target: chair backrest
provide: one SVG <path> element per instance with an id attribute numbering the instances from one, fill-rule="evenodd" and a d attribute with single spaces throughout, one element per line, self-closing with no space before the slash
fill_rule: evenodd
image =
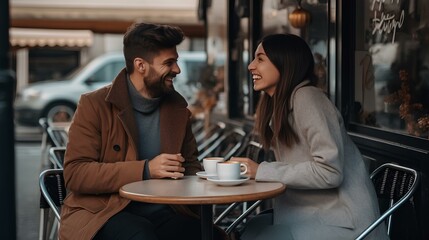
<path id="1" fill-rule="evenodd" d="M 51 126 L 47 128 L 47 131 L 48 135 L 52 142 L 54 147 L 64 147 L 67 145 L 68 141 L 68 134 L 64 127 L 55 127 Z"/>
<path id="2" fill-rule="evenodd" d="M 243 143 L 246 136 L 246 132 L 238 128 L 233 129 L 226 132 L 220 136 L 197 157 L 201 161 L 204 157 L 220 156 L 228 159 L 236 153 Z"/>
<path id="3" fill-rule="evenodd" d="M 216 122 L 218 123 L 212 125 L 207 129 L 206 129 L 197 135 L 195 137 L 197 143 L 198 149 L 199 153 L 200 152 L 211 144 L 218 138 L 222 135 L 226 127 L 226 124 L 222 122 Z"/>
<path id="4" fill-rule="evenodd" d="M 411 199 L 416 189 L 420 179 L 419 173 L 413 169 L 392 163 L 384 163 L 373 171 L 370 176 L 374 184 L 377 196 L 380 200 L 387 200 L 389 206 L 382 212 L 381 216 L 368 226 L 356 239 L 363 239 L 381 223 L 387 220 L 387 234 L 390 235 L 391 229 L 392 214 L 402 206 L 409 200 Z"/>
<path id="5" fill-rule="evenodd" d="M 42 151 L 48 150 L 47 149 L 51 146 L 55 146 L 55 143 L 52 138 L 52 133 L 48 132 L 52 130 L 49 130 L 49 127 L 50 129 L 49 123 L 46 118 L 40 118 L 39 120 L 39 124 L 42 130 Z"/>
<path id="6" fill-rule="evenodd" d="M 63 175 L 63 169 L 49 169 L 42 172 L 39 177 L 39 184 L 41 192 L 43 198 L 48 204 L 53 211 L 57 219 L 60 220 L 60 209 L 64 199 L 67 195 Z"/>
<path id="7" fill-rule="evenodd" d="M 242 157 L 247 157 L 259 163 L 263 161 L 264 159 L 264 152 L 261 144 L 253 140 L 249 140 L 244 146 L 237 154 L 237 156 Z"/>
<path id="8" fill-rule="evenodd" d="M 49 124 L 46 118 L 40 118 L 38 122 L 39 122 L 39 124 L 43 131 L 46 131 L 49 126 Z"/>
<path id="9" fill-rule="evenodd" d="M 56 169 L 61 169 L 63 168 L 65 152 L 66 151 L 66 147 L 51 147 L 49 150 L 49 156 L 51 161 Z"/>
<path id="10" fill-rule="evenodd" d="M 192 132 L 193 132 L 195 136 L 201 133 L 204 129 L 204 120 L 202 119 L 194 119 L 192 123 Z"/>
<path id="11" fill-rule="evenodd" d="M 268 162 L 272 162 L 275 161 L 275 156 L 273 150 L 264 150 L 261 143 L 260 143 L 255 140 L 250 136 L 249 140 L 244 144 L 242 148 L 238 151 L 237 156 L 242 157 L 247 157 L 258 163 L 260 163 L 264 161 Z"/>

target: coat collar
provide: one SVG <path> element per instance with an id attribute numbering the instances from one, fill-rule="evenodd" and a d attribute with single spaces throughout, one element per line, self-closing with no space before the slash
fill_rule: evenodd
<path id="1" fill-rule="evenodd" d="M 112 85 L 107 95 L 105 100 L 115 105 L 118 109 L 123 110 L 128 108 L 132 108 L 132 105 L 130 101 L 129 96 L 127 81 L 127 72 L 125 68 L 121 70 L 121 71 L 112 82 Z"/>
<path id="2" fill-rule="evenodd" d="M 119 111 L 117 115 L 121 121 L 124 128 L 128 135 L 132 138 L 135 150 L 137 149 L 138 143 L 137 126 L 134 115 L 131 101 L 129 96 L 129 92 L 127 82 L 127 72 L 125 68 L 123 68 L 113 81 L 109 91 L 105 99 L 108 103 L 109 102 L 114 105 Z"/>
<path id="3" fill-rule="evenodd" d="M 308 86 L 310 84 L 310 80 L 304 80 L 304 81 L 297 85 L 294 89 L 291 95 L 290 101 L 289 104 L 289 109 L 292 110 L 293 110 L 293 103 L 295 96 L 296 93 L 298 89 L 302 88 L 300 87 Z"/>
<path id="4" fill-rule="evenodd" d="M 187 102 L 180 94 L 175 91 L 163 97 L 160 104 L 160 126 L 161 148 L 161 152 L 180 152 L 180 142 L 183 136 L 179 136 L 185 132 L 179 131 L 178 127 L 184 130 L 189 117 L 189 112 L 187 109 Z M 131 101 L 129 95 L 129 91 L 127 83 L 127 72 L 125 67 L 117 76 L 112 83 L 111 87 L 105 99 L 108 102 L 114 105 L 118 110 L 118 115 L 128 135 L 130 135 L 135 145 L 138 146 L 138 138 L 137 123 L 136 123 Z"/>

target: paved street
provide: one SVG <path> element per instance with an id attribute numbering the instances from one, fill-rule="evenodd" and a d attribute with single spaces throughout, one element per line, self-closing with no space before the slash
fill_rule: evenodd
<path id="1" fill-rule="evenodd" d="M 16 128 L 15 158 L 16 176 L 16 197 L 17 219 L 17 240 L 33 240 L 38 239 L 40 210 L 39 207 L 39 199 L 40 195 L 38 181 L 39 174 L 42 168 L 41 159 L 41 141 L 36 141 L 42 138 L 38 129 L 30 129 Z"/>

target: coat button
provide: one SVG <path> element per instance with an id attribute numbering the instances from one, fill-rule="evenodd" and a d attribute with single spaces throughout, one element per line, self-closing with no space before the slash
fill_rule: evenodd
<path id="1" fill-rule="evenodd" d="M 119 145 L 114 145 L 113 148 L 115 151 L 119 152 L 121 149 Z"/>

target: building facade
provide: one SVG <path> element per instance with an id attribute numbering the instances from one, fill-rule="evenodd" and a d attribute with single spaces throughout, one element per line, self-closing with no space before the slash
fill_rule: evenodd
<path id="1" fill-rule="evenodd" d="M 188 38 L 182 47 L 187 50 L 191 50 L 200 46 L 201 39 L 204 35 L 204 27 L 197 15 L 197 0 L 174 1 L 166 0 L 157 1 L 139 0 L 116 1 L 110 0 L 104 1 L 96 0 L 86 1 L 82 0 L 68 1 L 43 0 L 39 1 L 23 0 L 11 0 L 10 5 L 11 24 L 10 33 L 10 42 L 12 47 L 10 64 L 16 73 L 18 91 L 30 83 L 48 80 L 58 80 L 95 57 L 103 53 L 122 49 L 122 37 L 128 26 L 135 22 L 152 22 L 178 25 L 183 29 Z"/>
<path id="2" fill-rule="evenodd" d="M 391 239 L 429 239 L 429 231 L 426 227 L 429 223 L 429 71 L 429 2 L 425 0 L 304 0 L 300 1 L 284 0 L 263 0 L 235 1 L 219 0 L 214 6 L 213 1 L 205 1 L 204 10 L 207 27 L 207 47 L 210 60 L 226 54 L 225 96 L 223 105 L 228 106 L 225 112 L 217 112 L 223 120 L 228 119 L 241 124 L 245 121 L 251 129 L 258 96 L 252 89 L 252 80 L 247 70 L 247 66 L 261 37 L 271 33 L 292 33 L 303 37 L 312 49 L 316 65 L 316 74 L 319 79 L 319 87 L 323 89 L 340 110 L 346 122 L 349 133 L 360 149 L 366 160 L 369 172 L 385 162 L 393 162 L 417 170 L 421 175 L 419 186 L 413 198 L 396 214 Z"/>

